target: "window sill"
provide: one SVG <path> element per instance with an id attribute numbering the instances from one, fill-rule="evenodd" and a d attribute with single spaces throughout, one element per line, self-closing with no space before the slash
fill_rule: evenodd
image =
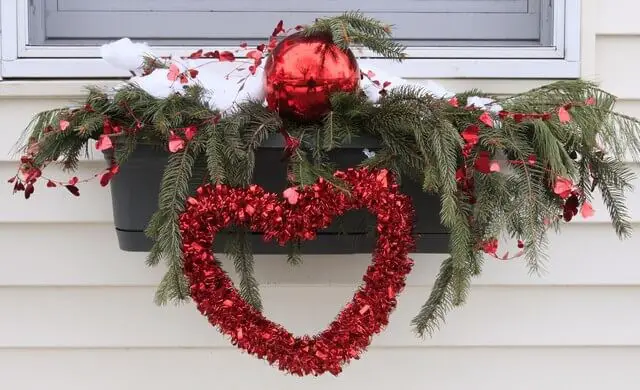
<path id="1" fill-rule="evenodd" d="M 370 64 L 376 68 L 385 69 L 389 73 L 404 78 L 418 79 L 423 78 L 480 78 L 513 79 L 557 79 L 576 78 L 580 77 L 580 62 L 561 59 L 468 59 L 435 58 L 433 59 L 409 59 L 401 63 L 383 59 L 375 59 L 359 60 L 362 65 Z M 2 74 L 5 79 L 18 78 L 22 79 L 45 78 L 51 79 L 66 78 L 127 78 L 128 74 L 112 67 L 100 59 L 84 58 L 60 58 L 50 59 L 23 58 L 10 61 L 2 61 Z"/>

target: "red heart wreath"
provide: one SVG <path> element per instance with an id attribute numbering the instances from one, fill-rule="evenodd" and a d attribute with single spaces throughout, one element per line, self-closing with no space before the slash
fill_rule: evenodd
<path id="1" fill-rule="evenodd" d="M 336 375 L 341 372 L 343 365 L 353 358 L 357 359 L 370 343 L 373 335 L 378 333 L 388 324 L 389 316 L 396 305 L 396 298 L 403 288 L 413 263 L 407 253 L 413 248 L 412 227 L 413 209 L 409 198 L 399 193 L 398 188 L 386 170 L 350 169 L 345 172 L 336 172 L 335 176 L 352 186 L 348 194 L 321 178 L 313 185 L 288 190 L 287 201 L 279 200 L 276 194 L 266 192 L 256 184 L 245 189 L 206 185 L 198 189 L 196 196 L 188 199 L 186 210 L 180 218 L 184 257 L 184 271 L 190 282 L 191 294 L 199 310 L 214 325 L 231 338 L 233 344 L 283 370 L 299 375 L 330 373 Z M 351 209 L 366 208 L 378 218 L 376 228 L 378 236 L 372 262 L 363 278 L 364 283 L 327 329 L 314 336 L 296 337 L 280 325 L 267 319 L 243 299 L 226 273 L 214 259 L 211 247 L 216 233 L 230 224 L 243 225 L 254 231 L 263 232 L 265 240 L 275 239 L 281 246 L 291 239 L 312 240 L 318 229 L 326 228 L 334 218 Z"/>

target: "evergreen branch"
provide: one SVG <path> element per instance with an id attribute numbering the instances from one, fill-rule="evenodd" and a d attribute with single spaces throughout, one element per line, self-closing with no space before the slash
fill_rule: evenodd
<path id="1" fill-rule="evenodd" d="M 453 307 L 453 290 L 452 283 L 454 272 L 454 268 L 453 259 L 450 257 L 442 262 L 441 266 L 430 295 L 427 301 L 421 308 L 418 314 L 411 322 L 420 338 L 426 335 L 431 335 L 438 330 L 441 324 L 445 322 L 445 316 Z"/>
<path id="2" fill-rule="evenodd" d="M 391 26 L 382 24 L 380 21 L 366 16 L 359 12 L 348 12 L 338 16 L 317 19 L 312 25 L 306 26 L 302 33 L 308 36 L 327 35 L 331 36 L 333 43 L 342 49 L 347 50 L 353 44 L 364 46 L 376 53 L 387 58 L 401 60 L 407 56 L 404 54 L 405 47 L 391 39 Z"/>
<path id="3" fill-rule="evenodd" d="M 287 256 L 287 262 L 292 265 L 295 266 L 302 264 L 301 241 L 298 239 L 288 243 L 287 247 L 288 251 Z"/>
<path id="4" fill-rule="evenodd" d="M 245 229 L 239 228 L 233 235 L 233 239 L 229 240 L 227 248 L 225 252 L 233 259 L 236 272 L 240 277 L 240 293 L 244 300 L 259 311 L 263 310 L 259 290 L 259 284 L 254 275 L 254 259 L 249 238 Z"/>
<path id="5" fill-rule="evenodd" d="M 190 191 L 189 182 L 192 175 L 197 155 L 195 142 L 186 147 L 183 151 L 171 155 L 163 175 L 159 197 L 158 220 L 164 220 L 164 224 L 156 230 L 155 242 L 154 246 L 159 246 L 159 248 L 153 248 L 147 260 L 148 265 L 156 263 L 160 257 L 159 252 L 162 253 L 168 264 L 168 270 L 156 294 L 156 303 L 164 304 L 170 301 L 179 301 L 189 298 L 188 284 L 182 271 L 182 242 L 179 225 L 179 215 L 183 211 L 185 203 Z"/>

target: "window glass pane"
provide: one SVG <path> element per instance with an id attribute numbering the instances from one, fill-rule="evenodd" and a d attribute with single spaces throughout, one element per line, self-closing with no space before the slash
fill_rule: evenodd
<path id="1" fill-rule="evenodd" d="M 279 0 L 39 0 L 33 0 L 29 24 L 31 45 L 94 45 L 122 37 L 144 40 L 156 45 L 235 45 L 240 41 L 262 41 L 272 30 L 274 25 L 282 18 L 289 27 L 311 22 L 318 17 L 336 15 L 347 9 L 358 9 L 369 15 L 394 25 L 394 37 L 410 46 L 465 45 L 518 46 L 546 45 L 550 43 L 553 5 L 551 0 L 334 0 L 323 1 Z"/>

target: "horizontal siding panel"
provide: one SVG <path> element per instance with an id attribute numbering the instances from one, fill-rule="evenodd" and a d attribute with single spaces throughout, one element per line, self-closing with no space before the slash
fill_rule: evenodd
<path id="1" fill-rule="evenodd" d="M 446 326 L 431 339 L 423 340 L 416 337 L 409 323 L 428 295 L 428 288 L 408 287 L 401 296 L 398 309 L 393 315 L 387 330 L 373 341 L 374 346 L 400 346 L 411 347 L 446 346 L 640 346 L 640 312 L 636 309 L 640 297 L 640 287 L 474 287 L 465 308 L 450 313 Z M 151 347 L 227 347 L 228 343 L 197 311 L 193 304 L 159 307 L 152 305 L 154 288 L 0 288 L 0 305 L 4 317 L 0 324 L 0 348 L 120 348 Z M 335 317 L 339 309 L 352 295 L 354 287 L 344 286 L 267 286 L 262 288 L 265 312 L 271 319 L 281 323 L 297 334 L 318 332 Z"/>
<path id="2" fill-rule="evenodd" d="M 638 69 L 637 64 L 640 59 L 640 36 L 598 36 L 596 39 L 596 74 L 602 88 L 610 92 L 623 99 L 630 99 L 635 100 L 640 99 L 640 77 L 638 77 Z"/>
<path id="3" fill-rule="evenodd" d="M 156 286 L 165 270 L 163 266 L 149 268 L 144 265 L 145 253 L 122 252 L 118 249 L 113 228 L 110 224 L 0 224 L 0 248 L 4 248 L 0 261 L 0 286 L 97 286 Z M 560 235 L 551 235 L 548 260 L 545 274 L 531 276 L 523 258 L 504 262 L 487 258 L 482 276 L 473 282 L 478 286 L 583 285 L 640 285 L 640 261 L 636 260 L 640 232 L 627 240 L 620 242 L 607 224 L 570 224 L 565 227 Z M 293 268 L 285 261 L 284 256 L 270 255 L 256 255 L 256 274 L 260 283 L 268 285 L 351 285 L 358 282 L 370 261 L 370 256 L 366 254 L 352 255 L 305 255 L 303 264 Z M 432 284 L 444 255 L 414 254 L 415 266 L 406 283 L 411 286 L 428 286 Z M 228 259 L 222 259 L 224 268 L 235 276 L 234 267 Z"/>
<path id="4" fill-rule="evenodd" d="M 45 181 L 36 186 L 36 191 L 29 200 L 25 200 L 21 193 L 12 197 L 12 187 L 6 183 L 6 179 L 14 175 L 16 171 L 16 164 L 12 162 L 0 162 L 0 176 L 4 181 L 0 187 L 0 196 L 6 200 L 0 203 L 0 223 L 17 222 L 45 223 L 50 222 L 109 222 L 113 221 L 110 193 L 108 189 L 100 187 L 97 180 L 80 184 L 80 197 L 75 197 L 62 188 L 46 188 Z M 605 222 L 610 220 L 608 214 L 597 193 L 593 203 L 597 214 L 592 218 L 585 220 L 579 217 L 572 223 L 584 223 Z M 105 169 L 105 162 L 94 161 L 82 163 L 77 175 L 80 179 L 89 178 Z M 633 221 L 640 221 L 640 197 L 630 194 L 627 201 Z M 70 175 L 52 166 L 46 170 L 46 175 L 57 180 L 67 181 Z M 630 166 L 639 178 L 640 165 L 635 164 Z M 640 183 L 638 177 L 634 182 L 636 188 Z"/>
<path id="5" fill-rule="evenodd" d="M 640 356 L 640 348 L 515 348 L 505 349 L 483 348 L 445 348 L 413 349 L 372 349 L 360 360 L 352 362 L 339 377 L 326 376 L 301 378 L 281 373 L 264 363 L 245 354 L 227 350 L 23 350 L 0 351 L 0 387 L 13 390 L 104 390 L 201 388 L 205 384 L 213 383 L 215 388 L 238 389 L 320 390 L 385 389 L 422 390 L 429 388 L 444 390 L 472 389 L 477 390 L 560 390 L 571 389 L 590 390 L 613 389 L 619 390 L 634 389 L 640 378 L 637 367 Z"/>
<path id="6" fill-rule="evenodd" d="M 640 5 L 637 0 L 595 0 L 597 11 L 597 25 L 596 34 L 619 35 L 636 35 L 640 34 L 640 26 L 637 22 L 637 15 L 640 10 Z"/>

